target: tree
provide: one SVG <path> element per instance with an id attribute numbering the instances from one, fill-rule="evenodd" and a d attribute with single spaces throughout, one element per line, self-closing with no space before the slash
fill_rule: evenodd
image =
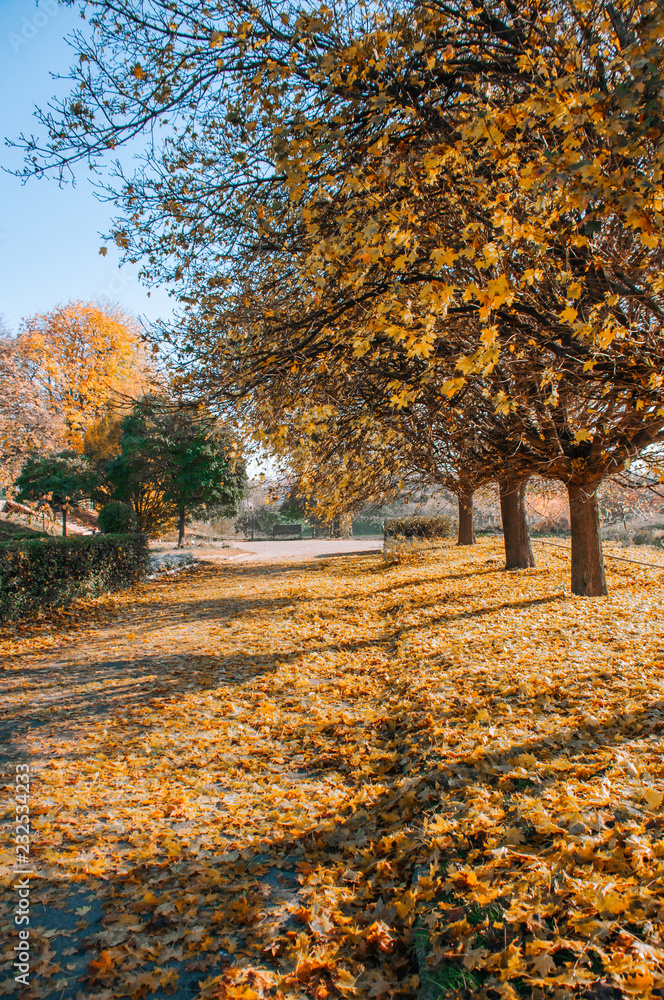
<path id="1" fill-rule="evenodd" d="M 348 538 L 352 536 L 352 528 L 353 514 L 359 510 L 357 499 L 351 501 L 347 495 L 345 503 L 332 509 L 329 500 L 329 496 L 312 494 L 304 495 L 296 484 L 291 486 L 280 508 L 280 515 L 290 521 L 307 521 L 312 527 L 313 537 L 318 537 L 324 532 L 328 532 L 330 538 Z M 318 476 L 317 480 L 319 489 L 323 490 L 331 484 L 324 477 Z"/>
<path id="2" fill-rule="evenodd" d="M 414 489 L 429 485 L 455 493 L 459 502 L 459 545 L 474 543 L 473 494 L 482 485 L 493 480 L 501 481 L 507 568 L 526 568 L 534 565 L 523 501 L 510 482 L 514 477 L 524 485 L 530 474 L 528 465 L 523 464 L 509 419 L 498 412 L 492 401 L 492 386 L 489 377 L 457 388 L 447 394 L 440 392 L 440 380 L 424 386 L 419 385 L 421 359 L 400 362 L 398 383 L 415 387 L 394 397 L 395 373 L 388 367 L 383 371 L 359 357 L 342 376 L 335 369 L 317 377 L 304 396 L 299 373 L 291 374 L 289 384 L 282 376 L 276 388 L 273 382 L 255 389 L 242 411 L 248 423 L 263 428 L 260 437 L 288 462 L 304 493 L 315 494 L 329 512 L 362 509 L 368 503 L 381 503 Z M 454 359 L 447 370 L 454 373 Z"/>
<path id="3" fill-rule="evenodd" d="M 234 514 L 245 487 L 246 474 L 228 430 L 209 412 L 200 407 L 175 404 L 164 398 L 149 396 L 138 403 L 123 421 L 119 455 L 108 464 L 106 472 L 117 499 L 130 501 L 136 514 L 140 530 L 153 533 L 176 519 L 178 527 L 178 548 L 184 543 L 186 516 L 206 507 L 224 508 L 224 517 Z"/>
<path id="4" fill-rule="evenodd" d="M 34 501 L 48 506 L 53 510 L 60 510 L 62 515 L 62 535 L 67 536 L 67 512 L 92 496 L 99 482 L 97 475 L 82 456 L 75 452 L 63 452 L 51 457 L 42 458 L 38 457 L 28 459 L 16 482 L 18 501 Z"/>
<path id="5" fill-rule="evenodd" d="M 57 415 L 50 411 L 30 380 L 25 360 L 18 349 L 17 342 L 2 325 L 0 320 L 0 488 L 6 490 L 11 488 L 23 465 L 30 455 L 48 453 L 63 443 L 63 426 Z"/>
<path id="6" fill-rule="evenodd" d="M 96 33 L 76 71 L 77 95 L 44 120 L 51 138 L 43 153 L 28 142 L 29 171 L 65 168 L 79 158 L 94 157 L 167 114 L 181 115 L 177 131 L 134 178 L 120 178 L 117 196 L 125 211 L 114 235 L 152 280 L 174 278 L 193 315 L 174 332 L 183 350 L 183 373 L 198 390 L 238 399 L 271 382 L 276 392 L 294 370 L 300 373 L 303 394 L 331 368 L 349 373 L 360 356 L 384 378 L 386 357 L 397 372 L 392 390 L 396 400 L 437 383 L 443 396 L 500 370 L 488 397 L 505 421 L 522 470 L 559 477 L 568 487 L 573 531 L 572 590 L 597 595 L 605 592 L 596 510 L 596 485 L 664 433 L 661 324 L 664 310 L 661 150 L 664 116 L 661 28 L 664 14 L 655 2 L 632 7 L 578 7 L 567 0 L 521 5 L 421 2 L 327 9 L 294 4 L 279 13 L 271 3 L 222 2 L 211 8 L 176 4 L 177 20 L 133 0 L 93 3 Z M 416 385 L 400 377 L 399 360 L 424 359 Z M 470 342 L 451 374 L 448 362 L 459 344 Z"/>
<path id="7" fill-rule="evenodd" d="M 110 309 L 90 303 L 71 302 L 44 314 L 38 314 L 24 320 L 16 340 L 16 346 L 34 389 L 48 409 L 64 421 L 67 444 L 75 450 L 81 451 L 86 430 L 103 415 L 109 401 L 119 402 L 123 398 L 145 393 L 148 377 L 147 362 L 135 322 L 116 308 Z"/>
<path id="8" fill-rule="evenodd" d="M 107 405 L 100 417 L 87 427 L 83 441 L 83 452 L 92 463 L 101 464 L 106 463 L 118 455 L 121 449 L 120 443 L 122 431 L 122 421 L 127 414 L 112 405 Z"/>

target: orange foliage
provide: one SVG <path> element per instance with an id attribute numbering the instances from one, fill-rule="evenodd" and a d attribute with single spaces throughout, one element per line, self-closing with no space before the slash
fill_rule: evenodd
<path id="1" fill-rule="evenodd" d="M 48 313 L 35 315 L 24 320 L 18 338 L 19 348 L 28 363 L 31 379 L 51 410 L 61 416 L 65 424 L 66 445 L 82 451 L 84 434 L 88 426 L 100 417 L 106 405 L 143 394 L 148 387 L 148 366 L 135 321 L 117 309 L 78 301 L 59 306 Z"/>
<path id="2" fill-rule="evenodd" d="M 649 1000 L 664 992 L 664 775 L 661 746 L 664 705 L 664 579 L 660 570 L 607 560 L 612 596 L 596 601 L 564 594 L 567 554 L 548 546 L 533 570 L 504 573 L 500 540 L 483 538 L 469 551 L 446 541 L 419 562 L 385 567 L 378 553 L 303 562 L 206 565 L 0 630 L 4 717 L 17 733 L 22 759 L 30 762 L 31 861 L 39 903 L 30 924 L 30 949 L 50 962 L 21 1000 L 61 996 L 63 982 L 84 997 L 144 999 L 159 990 L 211 1000 L 415 1000 L 420 980 L 447 983 L 444 1000 L 506 1000 L 621 996 Z M 15 893 L 6 891 L 0 904 L 8 970 L 13 959 Z M 0 885 L 13 883 L 14 844 L 8 836 L 0 846 Z M 51 918 L 70 910 L 73 922 L 53 935 Z M 14 818 L 11 788 L 6 789 L 7 829 Z M 0 752 L 17 753 L 6 738 Z"/>

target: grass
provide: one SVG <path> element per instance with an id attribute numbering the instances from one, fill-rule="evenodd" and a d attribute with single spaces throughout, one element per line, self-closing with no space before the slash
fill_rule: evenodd
<path id="1" fill-rule="evenodd" d="M 24 525 L 10 520 L 2 520 L 0 523 L 0 542 L 7 542 L 50 537 L 47 533 L 35 530 Z"/>

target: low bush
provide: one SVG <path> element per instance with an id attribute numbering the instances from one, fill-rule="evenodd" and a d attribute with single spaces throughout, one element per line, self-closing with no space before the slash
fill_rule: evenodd
<path id="1" fill-rule="evenodd" d="M 352 523 L 352 531 L 354 536 L 363 535 L 379 535 L 383 532 L 383 527 L 381 519 L 376 517 L 372 518 L 368 517 L 354 519 Z"/>
<path id="2" fill-rule="evenodd" d="M 447 538 L 451 537 L 453 529 L 452 520 L 443 514 L 438 516 L 414 516 L 399 518 L 393 518 L 385 521 L 383 530 L 385 539 L 402 538 L 424 539 Z"/>
<path id="3" fill-rule="evenodd" d="M 88 536 L 73 538 L 52 538 L 0 544 L 0 620 L 8 621 L 51 607 L 65 606 L 78 598 L 95 596 L 103 592 L 122 589 L 136 584 L 146 573 L 149 555 L 146 536 L 138 534 Z"/>
<path id="4" fill-rule="evenodd" d="M 105 534 L 120 534 L 136 532 L 137 528 L 137 522 L 135 512 L 129 504 L 119 501 L 113 501 L 104 505 L 99 512 L 98 521 L 100 530 Z"/>

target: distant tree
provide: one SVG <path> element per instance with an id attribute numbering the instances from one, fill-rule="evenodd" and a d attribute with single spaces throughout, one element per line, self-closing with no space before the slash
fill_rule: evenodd
<path id="1" fill-rule="evenodd" d="M 113 502 L 114 494 L 114 486 L 108 479 L 106 475 L 106 468 L 110 461 L 120 455 L 123 419 L 127 416 L 127 410 L 123 413 L 118 407 L 108 404 L 101 416 L 88 427 L 83 438 L 83 453 L 100 476 L 100 482 L 95 493 L 94 500 L 100 505 L 105 505 Z"/>
<path id="2" fill-rule="evenodd" d="M 28 459 L 16 482 L 18 501 L 30 501 L 49 506 L 54 511 L 59 510 L 62 514 L 62 535 L 67 536 L 67 512 L 74 507 L 92 496 L 99 483 L 98 475 L 85 458 L 74 452 L 63 452 L 54 456 L 43 458 L 37 457 Z"/>
<path id="3" fill-rule="evenodd" d="M 118 408 L 108 405 L 101 416 L 87 427 L 83 441 L 83 453 L 94 464 L 106 463 L 118 455 L 121 449 L 120 443 L 123 419 L 128 414 L 121 412 Z"/>
<path id="4" fill-rule="evenodd" d="M 246 498 L 240 506 L 239 512 L 235 522 L 235 530 L 251 536 L 256 532 L 263 534 L 270 534 L 274 526 L 280 519 L 279 512 L 274 505 L 268 505 L 263 501 L 254 501 Z"/>
<path id="5" fill-rule="evenodd" d="M 26 459 L 31 455 L 51 452 L 63 444 L 63 424 L 49 408 L 30 380 L 26 363 L 18 348 L 16 339 L 10 335 L 0 316 L 0 488 L 10 490 Z"/>
<path id="6" fill-rule="evenodd" d="M 24 320 L 16 340 L 16 346 L 32 384 L 46 406 L 64 421 L 67 446 L 78 451 L 82 450 L 86 430 L 104 414 L 107 403 L 125 396 L 136 398 L 145 392 L 148 384 L 148 368 L 138 329 L 133 319 L 117 309 L 107 308 L 91 303 L 71 302 L 48 313 L 35 315 Z"/>
<path id="7" fill-rule="evenodd" d="M 331 515 L 325 502 L 321 502 L 318 496 L 302 494 L 297 487 L 293 487 L 281 505 L 280 513 L 283 518 L 294 521 L 305 520 L 311 525 L 315 536 L 329 533 L 329 537 L 350 537 L 352 533 L 352 523 L 353 513 L 359 509 L 358 505 L 351 502 L 346 508 L 336 508 Z"/>
<path id="8" fill-rule="evenodd" d="M 183 545 L 187 514 L 204 513 L 206 508 L 223 509 L 226 517 L 235 514 L 246 484 L 245 466 L 236 455 L 233 440 L 227 429 L 209 411 L 191 406 L 179 405 L 160 397 L 150 396 L 138 403 L 122 424 L 119 455 L 108 464 L 106 474 L 113 487 L 115 498 L 129 501 L 135 510 L 140 530 L 154 533 L 176 520 L 178 527 L 178 547 Z"/>

